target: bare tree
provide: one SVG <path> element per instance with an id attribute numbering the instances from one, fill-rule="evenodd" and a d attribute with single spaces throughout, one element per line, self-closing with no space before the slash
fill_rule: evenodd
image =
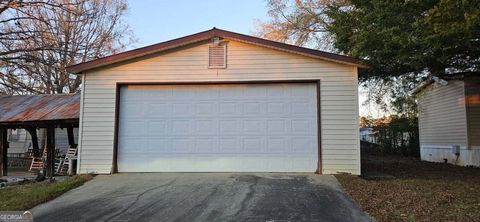
<path id="1" fill-rule="evenodd" d="M 20 7 L 10 7 L 1 14 L 2 18 L 0 24 L 0 33 L 8 33 L 8 38 L 0 38 L 0 83 L 5 93 L 13 94 L 32 93 L 70 93 L 78 91 L 81 81 L 80 77 L 66 72 L 67 66 L 112 54 L 124 49 L 126 44 L 132 41 L 132 34 L 128 26 L 121 20 L 127 9 L 126 0 L 51 0 L 35 4 L 29 0 L 31 4 Z"/>
<path id="2" fill-rule="evenodd" d="M 31 47 L 22 43 L 25 40 L 31 39 L 35 38 L 39 30 L 31 29 L 24 27 L 19 27 L 19 24 L 29 23 L 32 21 L 40 22 L 41 21 L 47 24 L 47 21 L 43 21 L 36 15 L 29 13 L 27 9 L 34 7 L 43 7 L 48 8 L 51 10 L 64 10 L 63 6 L 50 1 L 44 1 L 40 0 L 36 1 L 12 0 L 0 0 L 0 94 L 11 94 L 22 91 L 19 87 L 26 88 L 27 85 L 31 85 L 22 73 L 18 73 L 18 77 L 14 78 L 12 74 L 15 69 L 12 65 L 26 61 L 31 60 L 31 57 L 26 52 L 38 51 L 47 48 L 47 45 L 35 45 Z M 24 81 L 19 82 L 18 79 L 23 79 Z M 6 85 L 10 85 L 12 87 L 6 87 Z"/>

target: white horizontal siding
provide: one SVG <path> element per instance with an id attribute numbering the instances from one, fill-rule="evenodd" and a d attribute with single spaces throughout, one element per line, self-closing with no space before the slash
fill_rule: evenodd
<path id="1" fill-rule="evenodd" d="M 424 90 L 418 97 L 419 113 L 419 118 L 420 140 L 421 147 L 432 146 L 450 146 L 454 145 L 467 146 L 467 137 L 466 114 L 464 91 L 464 85 L 463 81 L 450 81 L 447 86 L 442 86 L 434 84 Z"/>
<path id="2" fill-rule="evenodd" d="M 24 129 L 18 129 L 16 130 L 20 135 L 19 140 L 13 141 L 9 141 L 10 145 L 8 151 L 9 154 L 24 154 L 29 150 L 27 149 L 32 149 L 32 142 L 31 135 Z M 69 148 L 68 137 L 66 128 L 55 128 L 55 145 L 61 154 L 65 154 Z M 44 148 L 42 147 L 45 143 L 46 137 L 45 133 L 43 129 L 38 129 L 37 132 L 39 146 L 40 150 Z M 74 140 L 78 142 L 78 128 L 74 128 Z"/>
<path id="3" fill-rule="evenodd" d="M 323 173 L 347 172 L 356 174 L 360 174 L 360 166 L 358 126 L 358 107 L 357 76 L 356 67 L 319 60 L 234 41 L 230 41 L 227 50 L 227 69 L 208 69 L 208 44 L 197 45 L 177 51 L 147 58 L 87 73 L 84 79 L 84 90 L 81 122 L 82 132 L 80 172 L 110 173 L 112 164 L 114 122 L 116 87 L 116 82 L 157 82 L 180 81 L 221 81 L 317 79 L 321 79 L 321 93 Z"/>

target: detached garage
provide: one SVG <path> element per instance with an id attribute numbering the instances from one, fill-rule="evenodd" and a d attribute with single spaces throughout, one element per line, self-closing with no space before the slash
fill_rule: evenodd
<path id="1" fill-rule="evenodd" d="M 78 173 L 155 172 L 302 172 L 333 173 L 344 172 L 360 174 L 360 154 L 358 128 L 357 68 L 362 66 L 353 58 L 285 44 L 213 28 L 207 31 L 68 67 L 70 72 L 83 76 L 80 122 Z"/>

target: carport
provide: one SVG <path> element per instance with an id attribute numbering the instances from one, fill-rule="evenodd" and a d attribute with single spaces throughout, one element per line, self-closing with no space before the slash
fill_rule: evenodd
<path id="1" fill-rule="evenodd" d="M 78 128 L 79 122 L 80 94 L 54 94 L 50 95 L 27 95 L 5 96 L 0 96 L 0 176 L 7 176 L 8 168 L 8 150 L 9 146 L 7 129 L 18 129 L 22 128 L 30 133 L 32 140 L 32 149 L 33 157 L 40 157 L 40 150 L 38 142 L 37 129 L 42 128 L 46 129 L 47 138 L 46 147 L 47 151 L 45 172 L 47 177 L 51 177 L 54 175 L 55 147 L 55 128 L 66 128 L 68 133 L 68 141 L 70 146 L 76 146 L 74 139 L 73 128 Z"/>

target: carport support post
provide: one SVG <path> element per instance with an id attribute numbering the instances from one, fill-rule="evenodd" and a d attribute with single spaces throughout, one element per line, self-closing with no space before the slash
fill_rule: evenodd
<path id="1" fill-rule="evenodd" d="M 0 168 L 1 168 L 0 172 L 0 176 L 5 176 L 7 175 L 8 165 L 8 161 L 7 156 L 9 144 L 7 140 L 7 128 L 5 127 L 0 127 Z"/>
<path id="2" fill-rule="evenodd" d="M 31 134 L 32 147 L 33 155 L 34 157 L 38 157 L 40 156 L 39 147 L 37 131 L 35 127 L 29 127 L 25 129 L 29 132 L 30 136 Z"/>
<path id="3" fill-rule="evenodd" d="M 46 169 L 46 176 L 48 177 L 52 177 L 54 176 L 54 172 L 55 150 L 55 128 L 52 126 L 48 126 L 47 129 L 47 150 Z"/>
<path id="4" fill-rule="evenodd" d="M 75 142 L 73 128 L 73 126 L 68 126 L 67 129 L 68 142 L 70 147 L 75 147 L 78 145 Z"/>

